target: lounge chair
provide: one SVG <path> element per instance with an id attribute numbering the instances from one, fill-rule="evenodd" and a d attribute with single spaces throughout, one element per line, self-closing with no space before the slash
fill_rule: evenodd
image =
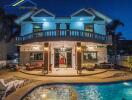
<path id="1" fill-rule="evenodd" d="M 82 67 L 81 70 L 93 71 L 95 70 L 95 67 Z"/>
<path id="2" fill-rule="evenodd" d="M 36 69 L 42 69 L 43 65 L 43 62 L 34 62 L 36 63 L 28 64 L 30 63 L 25 64 L 26 70 L 30 71 Z"/>
<path id="3" fill-rule="evenodd" d="M 5 79 L 0 79 L 0 91 L 2 92 L 1 96 L 2 100 L 6 97 L 9 92 L 14 90 L 15 89 L 14 84 L 10 84 L 10 82 L 9 82 L 6 84 L 4 80 Z"/>
<path id="4" fill-rule="evenodd" d="M 4 79 L 0 79 L 0 94 L 1 92 L 0 97 L 3 99 L 10 93 L 14 91 L 18 88 L 22 86 L 23 85 L 25 81 L 23 80 L 14 80 L 7 83 L 5 83 Z"/>
<path id="5" fill-rule="evenodd" d="M 85 63 L 81 65 L 81 70 L 94 71 L 95 69 L 95 64 L 93 63 Z"/>
<path id="6" fill-rule="evenodd" d="M 114 64 L 106 62 L 102 62 L 104 63 L 100 63 L 100 68 L 109 69 L 109 68 L 113 68 L 114 66 Z"/>

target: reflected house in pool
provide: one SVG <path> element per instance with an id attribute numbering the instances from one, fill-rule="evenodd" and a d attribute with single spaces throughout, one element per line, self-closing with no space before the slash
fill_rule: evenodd
<path id="1" fill-rule="evenodd" d="M 34 70 L 39 68 L 43 68 L 49 73 L 59 70 L 66 69 L 70 71 L 74 71 L 77 72 L 82 69 L 81 68 L 94 66 L 95 64 L 103 62 L 107 62 L 107 49 L 106 47 L 109 43 L 109 38 L 106 33 L 106 24 L 112 21 L 111 20 L 111 19 L 103 14 L 95 10 L 90 8 L 91 9 L 82 9 L 74 13 L 68 17 L 56 17 L 55 15 L 48 11 L 44 9 L 37 10 L 33 10 L 16 19 L 16 23 L 21 25 L 21 36 L 17 37 L 17 41 L 18 45 L 20 48 L 20 64 L 23 65 L 28 64 L 29 66 L 28 70 Z"/>

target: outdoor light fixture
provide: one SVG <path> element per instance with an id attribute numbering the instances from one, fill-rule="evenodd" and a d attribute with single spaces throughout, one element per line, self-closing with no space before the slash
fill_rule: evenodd
<path id="1" fill-rule="evenodd" d="M 24 1 L 26 0 L 21 0 L 19 1 L 12 5 L 12 6 L 16 6 L 23 2 Z"/>
<path id="2" fill-rule="evenodd" d="M 40 50 L 40 46 L 38 45 L 33 45 L 32 48 L 34 50 L 38 50 L 36 51 Z"/>
<path id="3" fill-rule="evenodd" d="M 81 51 L 81 47 L 77 47 L 77 51 Z"/>
<path id="4" fill-rule="evenodd" d="M 80 21 L 83 21 L 85 19 L 81 18 L 80 17 Z"/>
<path id="5" fill-rule="evenodd" d="M 89 48 L 88 46 L 88 50 L 92 50 L 90 51 L 94 50 L 94 47 L 90 46 Z"/>
<path id="6" fill-rule="evenodd" d="M 43 17 L 43 21 L 46 21 L 45 17 L 44 19 Z"/>
<path id="7" fill-rule="evenodd" d="M 87 46 L 87 50 L 95 50 L 93 49 L 98 47 L 96 45 L 87 45 L 86 48 Z"/>
<path id="8" fill-rule="evenodd" d="M 44 51 L 48 51 L 49 50 L 48 47 L 44 47 Z"/>
<path id="9" fill-rule="evenodd" d="M 127 86 L 129 86 L 131 85 L 127 82 L 122 83 Z"/>
<path id="10" fill-rule="evenodd" d="M 84 20 L 82 19 L 84 18 L 80 18 L 80 21 Z"/>
<path id="11" fill-rule="evenodd" d="M 42 94 L 41 97 L 43 99 L 45 99 L 47 96 L 47 94 Z"/>

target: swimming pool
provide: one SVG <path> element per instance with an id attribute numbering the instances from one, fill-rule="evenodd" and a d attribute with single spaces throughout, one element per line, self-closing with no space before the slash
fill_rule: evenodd
<path id="1" fill-rule="evenodd" d="M 109 83 L 93 84 L 88 84 L 84 83 L 80 84 L 49 84 L 40 86 L 34 89 L 22 98 L 22 100 L 132 100 L 132 81 L 130 81 L 128 82 Z"/>

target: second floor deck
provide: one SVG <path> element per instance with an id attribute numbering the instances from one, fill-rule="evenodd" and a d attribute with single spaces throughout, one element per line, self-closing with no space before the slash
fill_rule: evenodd
<path id="1" fill-rule="evenodd" d="M 30 43 L 35 42 L 50 41 L 77 41 L 90 42 L 105 43 L 107 43 L 108 39 L 107 35 L 102 35 L 97 33 L 89 32 L 81 30 L 70 30 L 63 29 L 59 30 L 47 30 L 38 32 L 34 32 L 23 36 L 17 37 L 16 39 L 18 43 Z"/>

